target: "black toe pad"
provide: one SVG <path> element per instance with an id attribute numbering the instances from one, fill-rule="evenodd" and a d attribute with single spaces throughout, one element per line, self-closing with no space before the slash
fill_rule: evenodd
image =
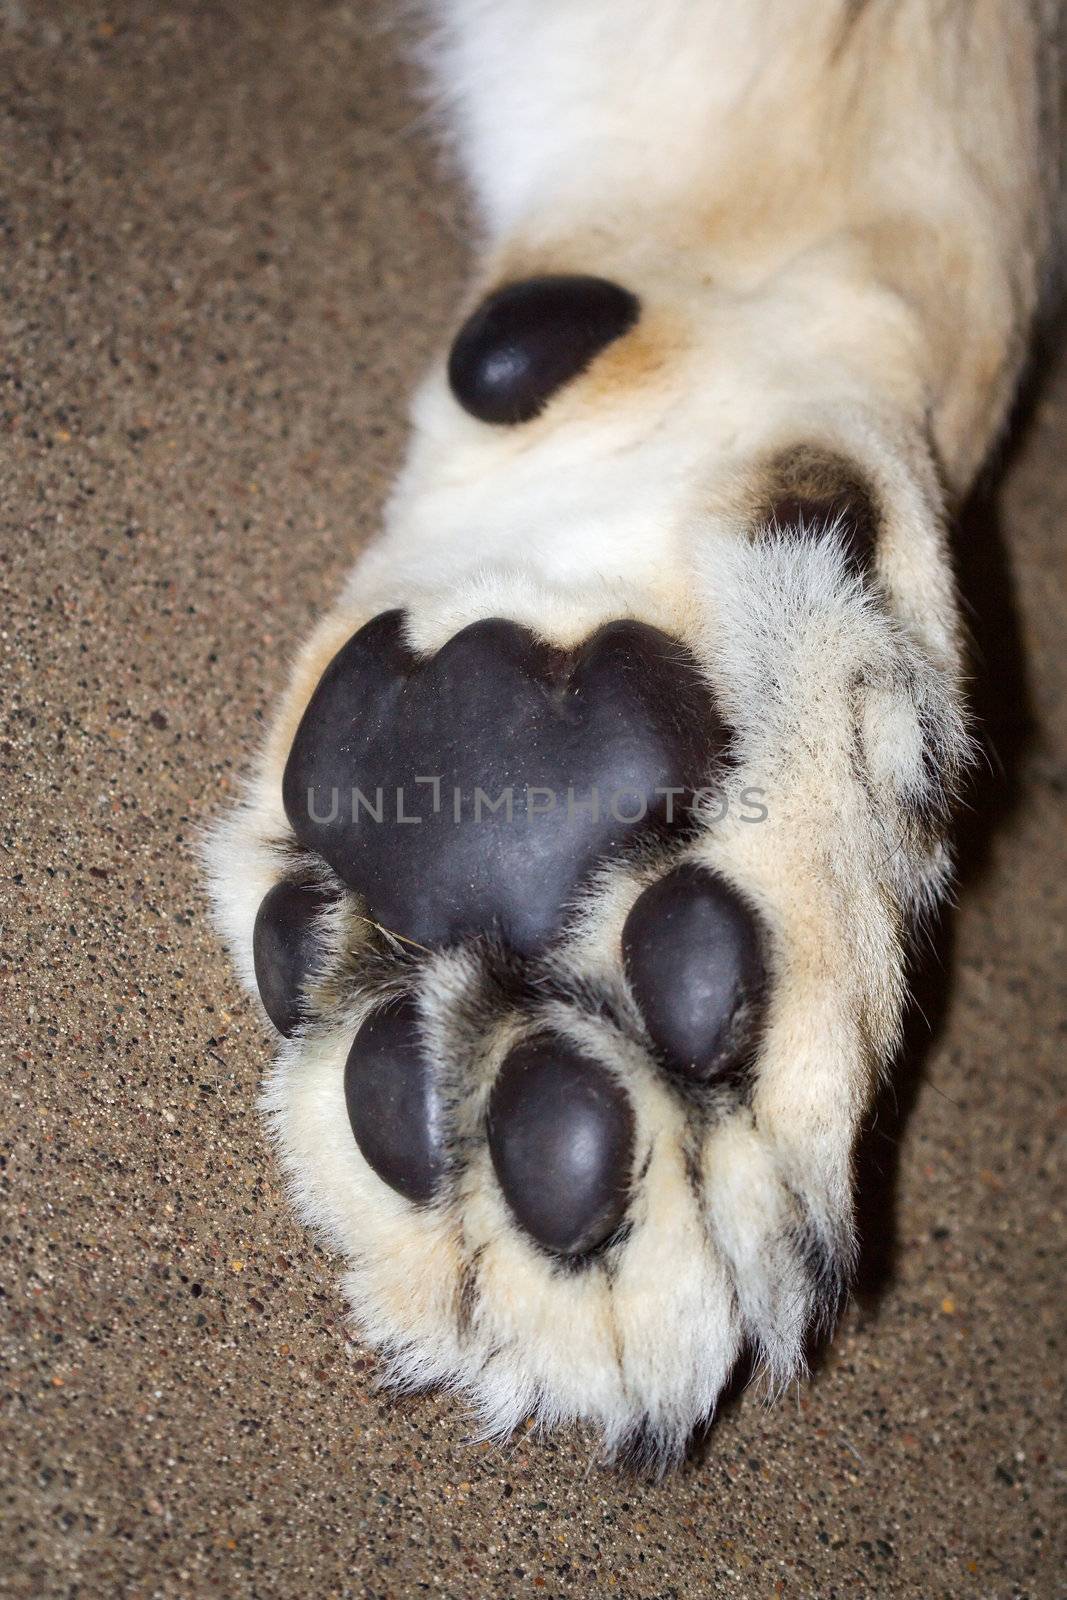
<path id="1" fill-rule="evenodd" d="M 264 1007 L 271 1021 L 281 1034 L 290 1037 L 303 1018 L 301 991 L 318 955 L 315 927 L 317 918 L 330 898 L 316 888 L 283 879 L 271 889 L 260 904 L 253 930 L 253 957 L 256 980 Z"/>
<path id="2" fill-rule="evenodd" d="M 414 1004 L 405 999 L 373 1014 L 358 1031 L 346 1061 L 344 1084 L 346 1104 L 355 1141 L 367 1162 L 384 1182 L 411 1201 L 425 1203 L 433 1197 L 444 1169 L 444 1133 L 440 1097 L 430 1062 L 419 1040 Z"/>
<path id="3" fill-rule="evenodd" d="M 765 981 L 762 942 L 755 915 L 724 880 L 693 864 L 680 866 L 645 890 L 635 903 L 625 923 L 622 940 L 625 969 L 651 1037 L 673 1067 L 699 1081 L 711 1081 L 742 1063 L 752 1046 L 762 1015 Z"/>
<path id="4" fill-rule="evenodd" d="M 539 1244 L 556 1253 L 579 1256 L 598 1246 L 617 1228 L 625 1211 L 634 1150 L 634 1116 L 627 1095 L 605 1069 L 559 1038 L 542 1037 L 515 1048 L 504 1062 L 491 1094 L 488 1115 L 488 1141 L 493 1164 L 503 1192 L 519 1223 Z"/>
<path id="5" fill-rule="evenodd" d="M 556 391 L 583 371 L 602 348 L 626 332 L 638 320 L 639 304 L 634 294 L 602 278 L 575 275 L 537 277 L 513 283 L 491 294 L 463 325 L 452 347 L 448 368 L 450 385 L 457 400 L 470 414 L 485 422 L 503 424 L 526 422 L 538 414 Z"/>
<path id="6" fill-rule="evenodd" d="M 417 658 L 404 643 L 400 611 L 373 619 L 347 643 L 325 670 L 299 726 L 282 781 L 286 814 L 299 841 L 323 857 L 386 929 L 421 944 L 435 947 L 478 932 L 496 931 L 522 955 L 537 952 L 557 932 L 572 893 L 598 862 L 619 852 L 638 832 L 684 819 L 687 794 L 708 781 L 727 735 L 695 663 L 678 641 L 646 624 L 629 619 L 608 623 L 571 653 L 551 648 L 515 622 L 493 619 L 470 624 L 430 657 Z"/>

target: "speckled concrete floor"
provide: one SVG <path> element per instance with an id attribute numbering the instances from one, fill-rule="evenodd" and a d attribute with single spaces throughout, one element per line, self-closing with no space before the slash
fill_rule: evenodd
<path id="1" fill-rule="evenodd" d="M 482 1595 L 1047 1597 L 1063 1592 L 1058 1534 L 1063 1224 L 1056 1080 L 1064 1052 L 1067 733 L 1064 628 L 1067 360 L 1051 360 L 996 498 L 969 518 L 960 549 L 985 662 L 979 695 L 1010 776 L 987 782 L 969 826 L 962 908 L 923 1003 L 931 1020 L 866 1146 L 866 1288 L 810 1385 L 769 1413 L 750 1391 L 729 1408 L 698 1462 L 658 1487 L 597 1467 L 585 1438 L 520 1439 L 504 1451 L 467 1444 L 462 1410 L 445 1399 L 386 1401 L 375 1392 L 372 1365 L 344 1332 L 333 1261 L 293 1223 L 253 1105 L 268 1047 L 210 932 L 190 850 L 197 827 L 227 800 L 292 649 L 371 529 L 402 443 L 405 396 L 450 318 L 464 268 L 463 215 L 429 148 L 393 46 L 358 3 L 83 6 L 2 0 L 2 297 L 3 1007 L 6 1014 L 3 1249 L 2 1592 L 23 1596 Z"/>

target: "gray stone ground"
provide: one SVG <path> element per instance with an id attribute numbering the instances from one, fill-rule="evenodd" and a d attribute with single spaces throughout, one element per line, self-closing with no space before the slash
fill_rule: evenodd
<path id="1" fill-rule="evenodd" d="M 925 993 L 912 1051 L 867 1143 L 865 1289 L 811 1383 L 770 1412 L 750 1390 L 728 1409 L 699 1461 L 659 1486 L 599 1468 L 582 1436 L 477 1448 L 455 1402 L 380 1398 L 371 1363 L 344 1331 L 334 1260 L 293 1222 L 253 1104 L 268 1048 L 210 931 L 190 849 L 198 827 L 228 800 L 292 650 L 374 522 L 400 451 L 410 385 L 449 326 L 466 260 L 462 211 L 427 142 L 409 80 L 369 6 L 321 3 L 55 5 L 0 3 L 2 130 L 2 842 L 4 1062 L 2 1593 L 24 1596 L 630 1596 L 1051 1597 L 1063 1591 L 1062 1491 L 1063 1125 L 1067 740 L 1063 517 L 1067 504 L 1067 361 L 1050 357 L 996 492 L 961 530 L 961 559 L 984 661 L 977 694 L 1008 775 L 985 781 L 968 824 L 962 906 Z"/>

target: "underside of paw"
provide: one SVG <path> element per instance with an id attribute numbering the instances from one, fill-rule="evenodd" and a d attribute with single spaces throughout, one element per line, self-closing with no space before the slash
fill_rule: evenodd
<path id="1" fill-rule="evenodd" d="M 473 1399 L 489 1432 L 503 1434 L 531 1416 L 548 1425 L 580 1418 L 598 1427 L 608 1447 L 668 1463 L 712 1412 L 743 1351 L 752 1352 L 779 1385 L 801 1368 L 811 1327 L 830 1322 L 847 1281 L 853 1247 L 849 1160 L 858 1114 L 892 1033 L 898 930 L 886 924 L 887 895 L 854 867 L 819 869 L 820 795 L 838 801 L 837 829 L 871 825 L 835 788 L 835 759 L 856 740 L 832 718 L 808 726 L 797 754 L 771 698 L 748 720 L 723 709 L 738 702 L 725 656 L 713 672 L 681 639 L 631 616 L 594 628 L 577 646 L 561 648 L 506 617 L 475 621 L 429 652 L 412 647 L 403 611 L 389 611 L 355 629 L 310 689 L 283 764 L 262 777 L 282 833 L 270 836 L 261 811 L 234 822 L 214 855 L 220 903 L 263 888 L 244 916 L 255 984 L 282 1047 L 265 1099 L 300 1206 L 347 1254 L 352 1311 L 399 1385 L 451 1384 Z M 776 690 L 799 694 L 804 651 L 781 656 Z M 841 566 L 843 604 L 854 592 Z"/>
<path id="2" fill-rule="evenodd" d="M 899 1033 L 907 931 L 945 879 L 946 797 L 966 743 L 953 698 L 893 611 L 878 575 L 881 503 L 861 471 L 831 449 L 773 452 L 746 473 L 668 600 L 634 582 L 614 616 L 602 582 L 565 598 L 516 567 L 420 590 L 368 616 L 358 583 L 309 648 L 247 804 L 217 835 L 212 867 L 226 932 L 282 1043 L 265 1099 L 299 1206 L 346 1254 L 352 1312 L 398 1384 L 456 1386 L 474 1401 L 488 1432 L 579 1419 L 598 1427 L 608 1447 L 668 1463 L 709 1416 L 746 1350 L 779 1388 L 802 1369 L 811 1330 L 831 1324 L 853 1262 L 851 1155 L 857 1127 Z M 452 397 L 491 441 L 533 433 L 643 314 L 636 296 L 599 277 L 522 279 L 490 294 L 458 335 L 448 371 Z"/>

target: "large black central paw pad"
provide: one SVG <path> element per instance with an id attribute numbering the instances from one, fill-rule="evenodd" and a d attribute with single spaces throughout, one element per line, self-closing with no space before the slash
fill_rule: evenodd
<path id="1" fill-rule="evenodd" d="M 677 641 L 647 624 L 626 619 L 605 625 L 573 652 L 554 649 L 514 622 L 492 618 L 466 627 L 431 657 L 417 657 L 404 642 L 400 611 L 374 618 L 345 645 L 325 670 L 298 729 L 282 781 L 286 813 L 299 842 L 321 854 L 345 884 L 363 896 L 374 919 L 396 934 L 431 947 L 493 930 L 524 955 L 536 952 L 557 932 L 570 899 L 598 862 L 619 853 L 639 831 L 683 819 L 691 792 L 707 782 L 724 747 L 726 732 L 695 662 Z"/>

